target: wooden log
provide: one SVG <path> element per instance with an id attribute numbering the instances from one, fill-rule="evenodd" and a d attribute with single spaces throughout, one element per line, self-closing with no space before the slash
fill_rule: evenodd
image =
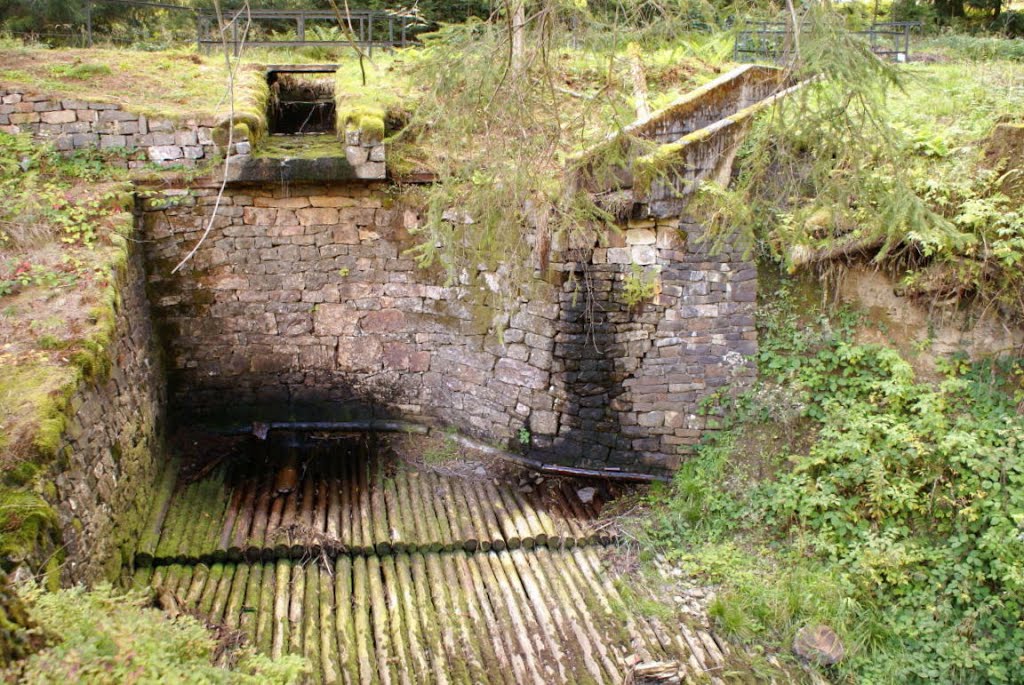
<path id="1" fill-rule="evenodd" d="M 180 564 L 172 564 L 161 568 L 165 569 L 165 575 L 163 584 L 163 588 L 169 593 L 179 599 L 183 598 L 183 593 L 178 590 L 181 583 L 182 567 Z M 184 589 L 187 591 L 187 587 Z"/>
<path id="2" fill-rule="evenodd" d="M 242 544 L 244 557 L 251 562 L 261 559 L 268 530 L 273 506 L 272 487 L 273 475 L 268 475 L 266 480 L 259 489 L 254 506 L 255 507 L 251 527 L 247 538 Z"/>
<path id="3" fill-rule="evenodd" d="M 506 648 L 503 643 L 487 597 L 479 594 L 484 588 L 474 586 L 474 579 L 467 553 L 456 553 L 452 557 L 450 578 L 454 577 L 454 587 L 459 588 L 459 594 L 465 611 L 467 628 L 475 639 L 485 677 L 483 681 L 503 685 L 514 685 L 511 663 L 506 654 Z"/>
<path id="4" fill-rule="evenodd" d="M 472 483 L 467 481 L 453 480 L 452 485 L 457 497 L 463 502 L 471 525 L 478 541 L 478 549 L 485 552 L 491 550 L 494 534 L 489 527 L 482 513 L 475 489 Z"/>
<path id="5" fill-rule="evenodd" d="M 206 500 L 208 507 L 206 512 L 207 520 L 203 536 L 199 542 L 198 548 L 194 552 L 194 557 L 211 564 L 215 559 L 231 494 L 224 484 L 226 469 L 221 466 L 205 483 L 208 493 Z"/>
<path id="6" fill-rule="evenodd" d="M 519 647 L 510 652 L 514 660 L 517 655 L 520 659 L 516 668 L 521 674 L 519 682 L 545 683 L 549 681 L 541 664 L 541 658 L 537 651 L 537 647 L 531 638 L 517 603 L 514 593 L 512 593 L 498 560 L 500 553 L 479 554 L 477 558 L 482 578 L 488 589 L 488 594 L 492 599 L 492 605 L 504 626 L 502 633 L 513 636 Z"/>
<path id="7" fill-rule="evenodd" d="M 172 493 L 167 512 L 162 523 L 159 540 L 154 555 L 154 563 L 172 561 L 178 549 L 178 540 L 181 534 L 184 521 L 183 513 L 191 492 L 188 486 L 176 486 Z"/>
<path id="8" fill-rule="evenodd" d="M 434 675 L 438 685 L 447 685 L 453 682 L 448 666 L 438 623 L 439 619 L 432 603 L 424 557 L 421 553 L 410 554 L 410 567 L 412 574 L 412 584 L 416 597 L 416 607 L 427 653 L 429 654 L 431 665 L 431 671 Z"/>
<path id="9" fill-rule="evenodd" d="M 577 564 L 566 564 L 567 568 L 574 571 L 578 569 L 585 584 L 589 585 L 594 596 L 600 602 L 605 602 L 609 610 L 612 602 L 619 610 L 620 620 L 624 618 L 625 628 L 632 637 L 637 652 L 643 661 L 651 661 L 658 660 L 656 655 L 660 646 L 656 638 L 642 621 L 636 621 L 628 604 L 624 601 L 599 565 L 590 563 L 591 549 L 577 547 L 570 551 L 570 555 Z"/>
<path id="10" fill-rule="evenodd" d="M 383 587 L 387 608 L 391 645 L 397 680 L 395 682 L 401 685 L 410 685 L 414 683 L 408 647 L 405 634 L 405 621 L 402 615 L 402 603 L 399 595 L 400 591 L 395 561 L 392 556 L 387 556 L 381 559 L 381 571 L 383 575 Z"/>
<path id="11" fill-rule="evenodd" d="M 215 563 L 211 568 L 211 579 L 208 583 L 210 587 L 208 598 L 206 592 L 200 606 L 200 612 L 207 616 L 210 623 L 217 624 L 222 622 L 223 615 L 227 602 L 234 571 L 234 565 L 226 566 L 222 563 Z"/>
<path id="12" fill-rule="evenodd" d="M 407 470 L 400 470 L 396 477 L 396 489 L 398 493 L 403 513 L 402 520 L 406 527 L 406 533 L 409 540 L 409 552 L 424 550 L 429 534 L 426 526 L 425 515 L 421 507 L 420 497 L 415 496 L 419 488 L 414 486 L 415 473 Z"/>
<path id="13" fill-rule="evenodd" d="M 572 622 L 557 599 L 562 599 L 546 576 L 539 557 L 544 550 L 540 550 L 528 556 L 519 550 L 509 553 L 540 623 L 546 626 L 553 638 L 563 647 L 573 681 L 586 685 L 592 685 L 602 682 L 604 675 L 585 632 Z"/>
<path id="14" fill-rule="evenodd" d="M 213 560 L 224 562 L 228 557 L 228 551 L 231 542 L 234 525 L 241 512 L 241 508 L 246 494 L 245 482 L 231 492 L 222 522 L 220 532 L 213 551 Z"/>
<path id="15" fill-rule="evenodd" d="M 318 540 L 312 539 L 311 533 L 317 530 L 315 526 L 315 518 L 319 518 L 315 512 L 317 483 L 313 474 L 307 473 L 303 479 L 298 522 L 301 529 L 292 533 L 290 554 L 294 560 L 319 555 L 321 548 Z"/>
<path id="16" fill-rule="evenodd" d="M 531 529 L 526 517 L 513 493 L 513 489 L 511 485 L 507 485 L 496 488 L 511 519 L 512 523 L 518 532 L 518 536 L 521 542 L 521 546 L 527 549 L 532 549 L 536 543 L 534 533 Z"/>
<path id="17" fill-rule="evenodd" d="M 396 660 L 394 656 L 389 621 L 389 614 L 383 586 L 380 562 L 378 556 L 369 556 L 366 561 L 369 593 L 370 615 L 371 619 L 373 644 L 375 651 L 375 661 L 377 665 L 379 678 L 382 685 L 395 685 L 398 681 L 398 675 L 396 669 Z"/>
<path id="18" fill-rule="evenodd" d="M 324 679 L 324 675 L 321 662 L 321 602 L 319 565 L 313 561 L 304 565 L 305 583 L 303 638 L 303 654 L 308 660 L 312 667 L 311 682 L 317 685 L 321 685 Z"/>
<path id="19" fill-rule="evenodd" d="M 250 565 L 245 563 L 239 563 L 235 565 L 229 596 L 224 613 L 224 623 L 230 629 L 234 630 L 241 628 L 241 620 L 245 605 L 245 598 L 249 588 L 250 570 Z"/>
<path id="20" fill-rule="evenodd" d="M 335 554 L 340 552 L 342 547 L 341 532 L 341 514 L 340 480 L 338 476 L 338 463 L 332 459 L 328 463 L 328 477 L 326 481 L 327 495 L 327 509 L 324 532 L 330 543 L 330 553 Z M 340 670 L 338 675 L 340 679 Z"/>
<path id="21" fill-rule="evenodd" d="M 475 684 L 485 683 L 489 680 L 483 657 L 486 641 L 470 624 L 468 597 L 462 590 L 458 577 L 456 556 L 462 557 L 464 553 L 463 549 L 440 557 L 437 564 L 443 577 L 438 580 L 445 589 L 448 601 L 448 611 L 447 622 L 453 623 L 457 648 L 453 658 L 464 660 L 470 681 Z"/>
<path id="22" fill-rule="evenodd" d="M 275 583 L 273 613 L 273 622 L 271 656 L 275 659 L 279 659 L 288 653 L 290 624 L 289 616 L 290 585 L 292 570 L 292 562 L 287 559 L 278 559 L 275 564 Z"/>
<path id="23" fill-rule="evenodd" d="M 347 684 L 360 683 L 360 676 L 357 645 L 355 635 L 355 615 L 353 601 L 353 560 L 347 556 L 339 556 L 335 563 L 335 595 L 339 659 L 343 680 Z"/>
<path id="24" fill-rule="evenodd" d="M 362 556 L 356 556 L 353 560 L 353 599 L 356 655 L 358 664 L 359 680 L 360 685 L 378 685 L 380 680 L 373 643 L 373 634 L 371 626 L 370 611 L 369 581 L 367 569 L 367 559 Z"/>
<path id="25" fill-rule="evenodd" d="M 588 671 L 594 672 L 589 662 L 594 661 L 599 663 L 605 676 L 597 676 L 598 683 L 603 681 L 618 683 L 623 681 L 623 671 L 616 663 L 617 658 L 621 664 L 624 660 L 624 655 L 615 653 L 606 644 L 615 640 L 608 640 L 605 635 L 598 633 L 595 627 L 598 623 L 591 614 L 584 599 L 559 566 L 553 562 L 553 553 L 540 548 L 536 553 L 536 557 L 542 571 L 541 575 L 547 580 L 547 587 L 563 613 L 571 631 L 583 649 Z"/>
<path id="26" fill-rule="evenodd" d="M 510 486 L 509 491 L 516 504 L 518 510 L 524 518 L 526 526 L 536 545 L 546 545 L 548 542 L 548 534 L 541 522 L 537 512 L 534 508 L 532 504 L 517 488 Z M 524 537 L 524 547 L 527 547 L 526 541 Z"/>
<path id="27" fill-rule="evenodd" d="M 353 499 L 353 480 L 354 474 L 352 467 L 351 460 L 347 458 L 338 464 L 340 472 L 339 489 L 340 506 L 339 511 L 339 536 L 346 551 L 350 551 L 355 549 L 352 523 L 356 505 Z"/>
<path id="28" fill-rule="evenodd" d="M 518 638 L 511 631 L 511 622 L 506 617 L 500 597 L 489 592 L 489 587 L 483 576 L 490 574 L 486 553 L 465 556 L 465 568 L 469 571 L 466 575 L 476 595 L 478 608 L 492 642 L 495 657 L 501 665 L 500 671 L 504 676 L 507 685 L 528 682 L 528 674 L 525 661 L 521 655 L 521 649 L 518 645 Z M 488 569 L 482 572 L 482 568 Z"/>
<path id="29" fill-rule="evenodd" d="M 153 573 L 150 582 L 151 587 L 158 591 L 166 589 L 166 576 L 167 566 L 157 566 L 153 568 Z"/>
<path id="30" fill-rule="evenodd" d="M 509 591 L 516 598 L 516 608 L 522 612 L 523 620 L 528 627 L 528 633 L 535 641 L 538 654 L 543 655 L 542 665 L 550 678 L 558 678 L 559 682 L 568 682 L 568 671 L 565 658 L 545 605 L 544 598 L 539 597 L 537 602 L 533 601 L 525 586 L 525 580 L 519 575 L 511 556 L 516 550 L 511 551 L 496 556 Z"/>
<path id="31" fill-rule="evenodd" d="M 289 590 L 288 625 L 288 653 L 300 656 L 304 655 L 304 640 L 305 580 L 306 576 L 304 564 L 293 560 L 291 568 L 291 586 Z"/>
<path id="32" fill-rule="evenodd" d="M 338 635 L 335 608 L 336 601 L 332 579 L 332 575 L 329 568 L 317 564 L 320 588 L 320 633 L 319 631 L 322 680 L 325 685 L 338 685 L 343 683 L 340 658 L 338 648 Z M 331 482 L 332 488 L 337 483 Z"/>
<path id="33" fill-rule="evenodd" d="M 184 595 L 184 605 L 190 609 L 197 609 L 208 579 L 210 570 L 208 566 L 204 564 L 198 564 L 194 566 L 190 584 L 187 591 Z"/>
<path id="34" fill-rule="evenodd" d="M 162 529 L 171 505 L 171 501 L 177 479 L 179 460 L 175 458 L 167 463 L 161 473 L 155 485 L 152 497 L 152 506 L 149 516 L 141 534 L 134 559 L 136 564 L 142 566 L 148 566 L 152 564 L 159 544 Z"/>
<path id="35" fill-rule="evenodd" d="M 187 499 L 187 509 L 179 513 L 182 520 L 176 540 L 176 548 L 172 551 L 171 559 L 181 564 L 193 564 L 197 561 L 191 556 L 192 542 L 196 536 L 198 530 L 205 520 L 201 513 L 203 505 L 202 499 L 203 493 L 202 483 L 191 483 L 188 487 L 189 491 Z"/>
<path id="36" fill-rule="evenodd" d="M 316 499 L 316 506 L 314 510 L 314 519 L 312 523 L 313 529 L 322 535 L 326 535 L 327 529 L 327 520 L 330 508 L 330 495 L 333 484 L 329 474 L 325 474 L 317 479 L 315 491 Z"/>
<path id="37" fill-rule="evenodd" d="M 469 517 L 467 507 L 463 498 L 457 495 L 450 478 L 444 477 L 438 477 L 438 485 L 442 492 L 442 502 L 452 526 L 453 532 L 460 544 L 455 547 L 474 552 L 479 546 L 479 537 Z"/>
<path id="38" fill-rule="evenodd" d="M 300 487 L 296 486 L 285 495 L 280 522 L 274 532 L 273 541 L 273 554 L 278 558 L 292 555 L 292 540 L 294 536 L 294 527 L 298 524 L 299 504 L 299 493 Z"/>
<path id="39" fill-rule="evenodd" d="M 579 521 L 577 515 L 570 505 L 568 500 L 560 487 L 555 486 L 550 490 L 550 494 L 555 507 L 560 511 L 562 520 L 568 531 L 569 531 L 562 543 L 567 547 L 581 546 L 589 543 L 589 536 L 584 530 L 583 524 Z"/>
<path id="40" fill-rule="evenodd" d="M 276 625 L 275 616 L 276 607 L 277 571 L 276 564 L 272 562 L 255 562 L 251 568 L 260 570 L 257 574 L 260 578 L 259 598 L 255 615 L 255 622 L 256 646 L 260 652 L 269 656 L 273 655 L 274 630 Z"/>
<path id="41" fill-rule="evenodd" d="M 519 532 L 510 513 L 506 507 L 503 499 L 494 484 L 488 481 L 483 484 L 483 491 L 487 495 L 486 500 L 498 523 L 507 549 L 516 549 L 521 546 L 522 542 Z"/>
<path id="42" fill-rule="evenodd" d="M 397 476 L 385 479 L 383 483 L 384 497 L 388 520 L 388 540 L 393 551 L 402 552 L 408 550 L 407 533 L 408 528 L 404 520 L 401 503 L 396 482 Z"/>
<path id="43" fill-rule="evenodd" d="M 529 506 L 531 507 L 546 538 L 546 542 L 542 543 L 538 540 L 538 544 L 543 544 L 552 549 L 559 549 L 563 544 L 563 533 L 556 525 L 554 520 L 543 500 L 539 494 L 539 490 L 536 489 L 524 498 Z"/>
<path id="44" fill-rule="evenodd" d="M 249 569 L 249 576 L 246 582 L 246 594 L 242 604 L 242 608 L 239 613 L 239 630 L 243 632 L 253 646 L 259 649 L 259 644 L 256 638 L 256 624 L 260 608 L 260 595 L 262 591 L 263 575 L 263 564 L 257 563 L 252 564 L 247 562 L 245 564 Z"/>
<path id="45" fill-rule="evenodd" d="M 389 531 L 389 522 L 388 513 L 385 501 L 385 488 L 379 473 L 370 486 L 370 497 L 371 519 L 374 551 L 379 555 L 386 555 L 392 552 L 391 538 Z"/>
<path id="46" fill-rule="evenodd" d="M 288 494 L 272 494 L 266 529 L 263 539 L 260 556 L 265 560 L 274 560 L 279 557 L 278 544 L 284 541 L 280 539 L 284 514 L 288 498 Z"/>
<path id="47" fill-rule="evenodd" d="M 128 588 L 138 590 L 148 588 L 153 574 L 153 569 L 150 565 L 136 569 L 133 574 Z"/>
<path id="48" fill-rule="evenodd" d="M 424 473 L 410 473 L 410 481 L 414 491 L 413 496 L 417 504 L 417 510 L 422 513 L 423 520 L 426 536 L 420 548 L 435 552 L 440 551 L 444 545 L 440 526 L 430 500 L 430 491 L 425 482 L 426 478 Z"/>
<path id="49" fill-rule="evenodd" d="M 467 661 L 471 657 L 460 645 L 457 637 L 456 626 L 453 620 L 453 608 L 443 572 L 441 568 L 441 555 L 430 554 L 425 556 L 426 567 L 428 576 L 428 585 L 438 622 L 443 647 L 447 656 L 448 669 L 453 683 L 468 685 L 472 683 Z"/>
<path id="50" fill-rule="evenodd" d="M 175 565 L 177 569 L 177 582 L 175 595 L 178 600 L 180 605 L 184 605 L 187 596 L 190 589 L 191 585 L 197 566 L 191 565 Z"/>
<path id="51" fill-rule="evenodd" d="M 455 549 L 457 545 L 461 547 L 461 542 L 458 538 L 458 533 L 454 530 L 442 500 L 443 494 L 440 490 L 435 474 L 425 470 L 421 475 L 421 484 L 424 496 L 424 503 L 429 512 L 433 512 L 433 519 L 437 524 L 438 534 L 442 550 L 449 551 Z"/>
<path id="52" fill-rule="evenodd" d="M 421 683 L 429 684 L 434 681 L 433 674 L 425 648 L 428 648 L 418 611 L 416 592 L 413 584 L 410 557 L 406 554 L 400 552 L 394 559 L 399 595 L 403 610 L 403 614 L 407 631 L 410 662 L 412 670 Z"/>
<path id="53" fill-rule="evenodd" d="M 485 482 L 477 481 L 467 481 L 467 485 L 471 485 L 476 498 L 481 516 L 488 531 L 492 550 L 501 551 L 507 548 L 507 543 L 502 528 L 495 511 Z"/>
<path id="54" fill-rule="evenodd" d="M 244 558 L 249 534 L 256 511 L 256 506 L 258 491 L 258 480 L 254 478 L 244 480 L 239 489 L 244 493 L 239 505 L 239 509 L 233 523 L 227 545 L 227 559 L 237 562 Z"/>
<path id="55" fill-rule="evenodd" d="M 361 550 L 363 555 L 370 555 L 374 553 L 374 535 L 372 521 L 372 510 L 370 502 L 370 483 L 369 474 L 370 466 L 366 459 L 361 456 L 358 465 L 359 491 L 359 519 L 361 542 Z"/>

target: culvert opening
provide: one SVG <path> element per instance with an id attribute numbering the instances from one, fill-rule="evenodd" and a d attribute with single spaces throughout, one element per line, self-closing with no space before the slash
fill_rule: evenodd
<path id="1" fill-rule="evenodd" d="M 270 71 L 267 78 L 270 89 L 270 99 L 268 105 L 268 124 L 270 134 L 291 135 L 321 134 L 334 133 L 335 127 L 334 72 L 306 72 Z"/>
<path id="2" fill-rule="evenodd" d="M 259 650 L 269 655 L 298 654 L 310 660 L 316 682 L 620 683 L 631 668 L 630 655 L 642 647 L 645 658 L 715 666 L 685 640 L 659 641 L 656 627 L 618 607 L 628 606 L 603 555 L 604 545 L 615 541 L 614 526 L 600 516 L 602 507 L 625 490 L 623 484 L 543 476 L 485 456 L 453 455 L 447 437 L 370 433 L 272 432 L 266 438 L 193 436 L 178 442 L 179 459 L 166 472 L 136 558 L 135 585 L 153 587 L 162 603 L 240 632 Z"/>

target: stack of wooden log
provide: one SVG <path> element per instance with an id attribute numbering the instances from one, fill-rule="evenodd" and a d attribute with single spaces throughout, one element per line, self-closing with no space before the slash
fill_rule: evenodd
<path id="1" fill-rule="evenodd" d="M 531 550 L 420 552 L 362 556 L 339 555 L 336 559 L 302 562 L 284 558 L 271 562 L 226 562 L 145 567 L 136 572 L 134 581 L 175 597 L 180 610 L 196 612 L 211 622 L 241 630 L 256 647 L 269 655 L 300 654 L 312 661 L 316 683 L 539 683 L 622 683 L 638 663 L 670 663 L 672 671 L 686 682 L 715 675 L 726 665 L 727 649 L 706 632 L 640 615 L 620 593 L 612 574 L 601 563 L 599 547 L 553 550 L 540 546 Z"/>
<path id="2" fill-rule="evenodd" d="M 370 555 L 397 552 L 428 552 L 459 549 L 488 551 L 543 546 L 554 548 L 615 542 L 614 528 L 596 522 L 602 503 L 598 498 L 584 502 L 567 480 L 551 479 L 526 491 L 513 483 L 484 477 L 471 479 L 443 476 L 429 469 L 399 468 L 389 473 L 365 454 L 356 453 L 334 458 L 328 453 L 305 464 L 305 472 L 283 489 L 277 471 L 227 480 L 228 466 L 222 466 L 208 477 L 176 488 L 173 468 L 166 475 L 136 554 L 136 565 L 299 558 L 320 552 Z"/>

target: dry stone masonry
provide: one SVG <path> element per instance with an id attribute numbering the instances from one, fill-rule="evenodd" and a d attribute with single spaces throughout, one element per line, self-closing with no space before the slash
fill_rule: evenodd
<path id="1" fill-rule="evenodd" d="M 58 453 L 66 460 L 54 477 L 53 505 L 57 510 L 67 562 L 62 569 L 65 581 L 88 582 L 114 577 L 121 565 L 130 559 L 150 506 L 150 497 L 161 465 L 165 395 L 159 350 L 155 342 L 145 294 L 141 254 L 136 250 L 129 260 L 129 267 L 122 284 L 113 339 L 107 353 L 110 357 L 110 371 L 97 380 L 83 382 L 70 401 L 69 416 Z"/>
<path id="2" fill-rule="evenodd" d="M 533 298 L 507 319 L 501 342 L 493 327 L 503 314 L 473 303 L 464 288 L 443 286 L 440 274 L 421 270 L 407 255 L 419 217 L 414 210 L 394 203 L 386 185 L 355 183 L 320 186 L 235 186 L 225 195 L 207 238 L 190 265 L 172 276 L 171 270 L 200 237 L 214 209 L 216 189 L 213 185 L 163 192 L 140 205 L 154 315 L 166 345 L 172 404 L 192 416 L 223 418 L 225 409 L 237 409 L 237 418 L 272 420 L 290 418 L 352 418 L 352 411 L 432 419 L 530 453 L 538 459 L 584 467 L 668 474 L 697 441 L 705 422 L 697 410 L 701 399 L 726 384 L 753 377 L 755 273 L 738 251 L 710 256 L 699 242 L 699 227 L 676 220 L 638 222 L 610 235 L 606 244 L 554 263 L 561 276 L 556 284 L 537 281 Z M 661 293 L 642 309 L 625 306 L 620 293 L 633 263 L 660 270 Z M 574 282 L 592 284 L 578 293 Z"/>
<path id="3" fill-rule="evenodd" d="M 147 163 L 193 165 L 216 156 L 217 148 L 213 140 L 214 122 L 196 119 L 179 122 L 124 111 L 119 105 L 60 98 L 16 88 L 0 88 L 0 131 L 13 134 L 29 133 L 38 139 L 52 141 L 58 150 L 66 152 L 86 148 L 141 150 L 147 159 L 130 161 L 128 166 L 137 167 Z"/>

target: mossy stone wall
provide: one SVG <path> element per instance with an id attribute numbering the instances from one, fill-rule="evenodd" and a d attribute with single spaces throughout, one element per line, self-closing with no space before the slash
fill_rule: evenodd
<path id="1" fill-rule="evenodd" d="M 391 187 L 382 183 L 237 185 L 226 192 L 204 243 L 185 269 L 170 273 L 203 234 L 212 213 L 218 186 L 210 184 L 164 192 L 142 202 L 142 213 L 150 294 L 155 319 L 166 347 L 172 408 L 189 421 L 222 422 L 341 420 L 373 416 L 432 419 L 541 460 L 590 468 L 670 474 L 691 451 L 708 423 L 698 408 L 705 397 L 725 386 L 740 387 L 754 376 L 756 272 L 739 248 L 713 254 L 699 241 L 700 226 L 675 218 L 625 225 L 598 245 L 553 251 L 551 275 L 532 284 L 530 299 L 511 315 L 482 303 L 462 286 L 445 285 L 442 274 L 419 269 L 407 251 L 416 244 L 417 211 L 396 202 Z M 657 279 L 660 291 L 640 305 L 626 303 L 622 291 L 635 263 Z M 485 273 L 482 287 L 500 288 L 500 279 Z M 575 284 L 587 282 L 593 288 L 577 292 Z"/>
<path id="2" fill-rule="evenodd" d="M 165 401 L 165 383 L 146 298 L 141 252 L 129 246 L 129 256 L 120 278 L 114 328 L 108 348 L 109 366 L 91 379 L 84 379 L 68 404 L 67 415 L 57 448 L 57 460 L 52 469 L 52 487 L 44 494 L 57 511 L 65 562 L 62 568 L 62 582 L 88 582 L 115 577 L 130 556 L 142 528 L 162 459 L 162 436 Z"/>

